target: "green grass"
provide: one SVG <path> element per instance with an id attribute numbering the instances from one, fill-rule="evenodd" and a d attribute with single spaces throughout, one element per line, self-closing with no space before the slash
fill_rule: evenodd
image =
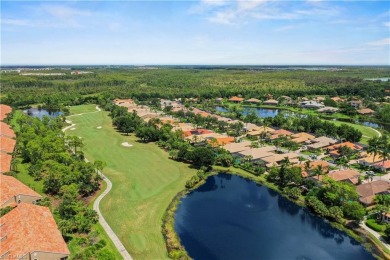
<path id="1" fill-rule="evenodd" d="M 336 121 L 328 121 L 331 122 L 338 126 L 345 124 L 353 127 L 356 129 L 361 131 L 363 135 L 361 140 L 360 142 L 364 144 L 368 144 L 368 140 L 373 137 L 378 136 L 378 134 L 375 130 L 370 127 L 365 126 L 351 123 Z"/>
<path id="2" fill-rule="evenodd" d="M 100 206 L 102 212 L 107 221 L 130 253 L 136 259 L 158 259 L 167 258 L 165 243 L 161 232 L 162 216 L 174 196 L 184 188 L 185 182 L 196 172 L 185 164 L 176 162 L 168 159 L 168 154 L 154 144 L 139 143 L 134 136 L 125 136 L 118 133 L 113 129 L 112 124 L 107 112 L 92 113 L 71 117 L 72 122 L 76 124 L 74 131 L 68 131 L 67 134 L 76 135 L 82 137 L 85 144 L 84 152 L 90 161 L 99 160 L 104 160 L 108 166 L 102 171 L 113 182 L 113 189 L 103 200 Z M 71 113 L 84 113 L 83 108 L 89 109 L 87 105 L 71 108 Z M 124 147 L 120 144 L 126 141 L 131 143 L 134 147 Z M 96 128 L 102 126 L 101 130 Z"/>
<path id="3" fill-rule="evenodd" d="M 19 158 L 18 157 L 17 171 L 16 178 L 29 187 L 38 193 L 42 195 L 44 194 L 43 191 L 43 181 L 35 181 L 33 177 L 32 176 L 28 174 L 28 168 L 30 164 L 25 163 L 23 164 L 21 159 Z"/>
<path id="4" fill-rule="evenodd" d="M 72 116 L 73 115 L 83 113 L 87 113 L 97 111 L 96 109 L 96 105 L 94 104 L 87 104 L 89 105 L 75 106 L 71 107 L 70 111 Z"/>

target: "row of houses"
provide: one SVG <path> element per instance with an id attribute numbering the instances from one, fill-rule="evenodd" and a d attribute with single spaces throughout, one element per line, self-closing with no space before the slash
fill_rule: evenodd
<path id="1" fill-rule="evenodd" d="M 1 172 L 0 177 L 0 210 L 9 207 L 13 209 L 0 218 L 0 259 L 59 260 L 67 259 L 70 253 L 51 212 L 49 208 L 36 205 L 42 198 L 42 196 L 15 178 L 4 174 L 11 170 L 12 152 L 14 151 L 16 142 L 14 132 L 10 126 L 3 122 L 7 115 L 12 112 L 12 108 L 6 105 L 0 104 L 0 149 L 1 163 L 0 168 Z"/>

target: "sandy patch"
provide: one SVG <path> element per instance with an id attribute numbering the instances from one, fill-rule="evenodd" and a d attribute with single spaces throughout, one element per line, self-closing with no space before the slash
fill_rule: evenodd
<path id="1" fill-rule="evenodd" d="M 133 145 L 127 142 L 123 142 L 121 145 L 125 147 L 132 147 Z"/>
<path id="2" fill-rule="evenodd" d="M 75 130 L 77 128 L 72 127 L 74 128 L 70 128 L 70 130 Z"/>
<path id="3" fill-rule="evenodd" d="M 103 126 L 99 126 L 95 128 L 100 129 L 103 128 L 101 127 Z"/>
<path id="4" fill-rule="evenodd" d="M 66 123 L 71 124 L 72 122 L 73 121 L 67 120 L 65 120 Z"/>

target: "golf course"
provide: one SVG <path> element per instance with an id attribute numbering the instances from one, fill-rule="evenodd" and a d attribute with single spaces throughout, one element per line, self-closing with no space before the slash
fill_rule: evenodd
<path id="1" fill-rule="evenodd" d="M 71 115 L 66 118 L 74 124 L 65 134 L 78 136 L 82 138 L 84 145 L 83 152 L 90 161 L 99 160 L 105 161 L 107 165 L 102 172 L 111 180 L 113 187 L 111 191 L 101 202 L 100 209 L 106 220 L 134 259 L 168 259 L 164 240 L 161 231 L 162 217 L 171 200 L 178 192 L 184 188 L 185 183 L 196 172 L 187 165 L 169 159 L 168 154 L 153 143 L 146 144 L 138 142 L 138 138 L 132 135 L 128 136 L 120 134 L 113 128 L 111 119 L 106 111 L 97 111 L 95 105 L 83 105 L 70 108 Z M 127 142 L 127 146 L 122 145 Z"/>

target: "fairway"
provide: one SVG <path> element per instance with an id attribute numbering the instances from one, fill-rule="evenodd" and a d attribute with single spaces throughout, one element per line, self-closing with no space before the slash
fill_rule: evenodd
<path id="1" fill-rule="evenodd" d="M 133 258 L 138 259 L 159 259 L 168 258 L 163 237 L 161 231 L 161 219 L 172 198 L 184 188 L 185 182 L 196 172 L 185 164 L 173 161 L 168 158 L 168 154 L 153 143 L 147 144 L 137 142 L 137 138 L 133 136 L 126 136 L 116 132 L 111 123 L 111 119 L 105 111 L 77 115 L 69 118 L 75 126 L 73 131 L 69 130 L 65 133 L 82 137 L 85 145 L 83 149 L 88 159 L 92 161 L 97 160 L 104 160 L 108 166 L 102 171 L 113 182 L 113 189 L 102 201 L 100 208 L 104 216 Z M 72 114 L 91 112 L 91 105 L 86 106 L 78 106 L 70 109 Z M 129 142 L 133 147 L 122 147 L 122 142 Z"/>
<path id="2" fill-rule="evenodd" d="M 333 123 L 338 126 L 345 124 L 353 127 L 356 129 L 361 131 L 363 135 L 360 142 L 364 144 L 368 144 L 368 140 L 372 138 L 372 137 L 379 136 L 378 134 L 373 128 L 362 125 L 355 124 L 344 122 L 339 121 L 325 120 L 332 123 Z"/>

